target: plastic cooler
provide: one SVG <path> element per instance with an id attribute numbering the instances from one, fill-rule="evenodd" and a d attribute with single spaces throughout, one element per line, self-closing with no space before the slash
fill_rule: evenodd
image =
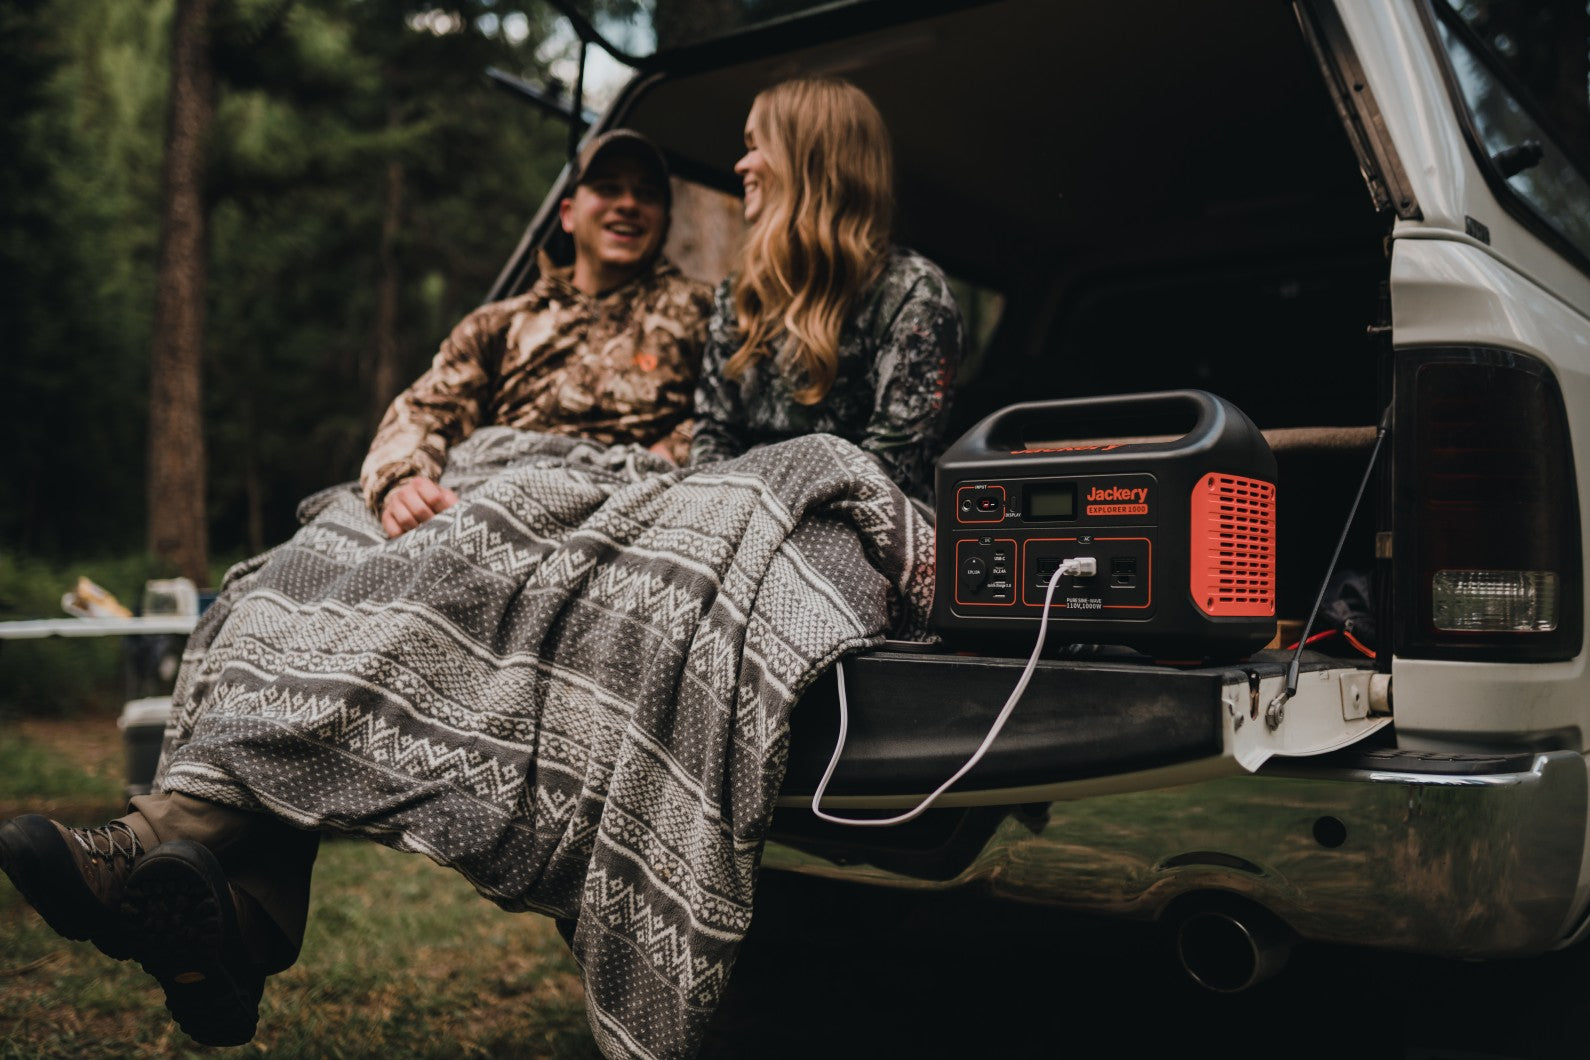
<path id="1" fill-rule="evenodd" d="M 122 733 L 125 760 L 126 790 L 129 796 L 148 794 L 158 765 L 166 725 L 171 715 L 172 701 L 171 696 L 153 696 L 130 700 L 125 703 L 117 724 Z"/>

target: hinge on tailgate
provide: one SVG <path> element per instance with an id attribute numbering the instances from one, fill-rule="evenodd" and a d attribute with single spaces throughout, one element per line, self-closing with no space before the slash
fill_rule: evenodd
<path id="1" fill-rule="evenodd" d="M 1366 718 L 1369 713 L 1369 672 L 1355 672 L 1341 675 L 1340 680 L 1342 719 L 1348 721 Z"/>

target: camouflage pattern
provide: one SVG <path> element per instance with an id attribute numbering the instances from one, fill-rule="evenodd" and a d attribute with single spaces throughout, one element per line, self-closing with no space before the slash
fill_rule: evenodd
<path id="1" fill-rule="evenodd" d="M 389 406 L 362 467 L 360 479 L 366 501 L 375 513 L 389 489 L 415 474 L 437 480 L 445 466 L 448 449 L 480 426 L 495 425 L 587 438 L 606 444 L 665 442 L 670 455 L 679 464 L 688 460 L 692 395 L 701 361 L 711 303 L 710 287 L 685 277 L 676 267 L 660 258 L 644 275 L 600 297 L 586 294 L 571 285 L 572 268 L 544 268 L 528 293 L 481 307 L 462 320 L 442 344 L 429 369 Z"/>
<path id="2" fill-rule="evenodd" d="M 949 395 L 965 348 L 962 318 L 944 274 L 931 261 L 912 251 L 896 247 L 880 280 L 861 298 L 841 332 L 837 376 L 827 396 L 815 405 L 797 404 L 791 393 L 798 387 L 774 359 L 758 359 L 737 381 L 725 378 L 724 365 L 742 343 L 727 279 L 716 293 L 700 384 L 696 392 L 696 426 L 690 454 L 693 465 L 733 457 L 754 447 L 809 433 L 830 433 L 852 442 L 874 457 L 909 496 L 930 502 Z"/>

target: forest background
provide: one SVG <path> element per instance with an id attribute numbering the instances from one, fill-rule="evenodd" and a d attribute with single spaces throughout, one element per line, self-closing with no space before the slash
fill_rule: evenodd
<path id="1" fill-rule="evenodd" d="M 573 25 L 544 0 L 0 0 L 0 395 L 0 621 L 63 616 L 60 598 L 84 575 L 136 608 L 147 579 L 186 574 L 200 587 L 218 586 L 225 568 L 291 535 L 299 500 L 355 476 L 376 422 L 392 396 L 422 370 L 453 323 L 483 300 L 567 160 L 570 126 L 487 76 L 490 67 L 565 102 L 581 49 Z M 119 640 L 0 641 L 0 716 L 116 709 L 128 692 L 126 645 Z M 1573 100 L 1559 117 L 1582 138 L 1583 33 L 1542 33 L 1539 26 L 1583 26 L 1585 0 L 1450 0 L 1544 101 Z M 729 32 L 737 25 L 810 6 L 817 0 L 573 0 L 602 29 L 635 54 Z M 628 70 L 610 61 L 587 79 L 586 110 L 600 108 Z M 674 237 L 691 230 L 676 186 Z"/>
<path id="2" fill-rule="evenodd" d="M 86 575 L 136 610 L 145 579 L 185 574 L 212 588 L 229 565 L 291 536 L 299 499 L 354 476 L 382 409 L 425 366 L 450 327 L 482 301 L 567 159 L 570 126 L 487 77 L 491 67 L 566 99 L 580 44 L 566 19 L 537 0 L 131 0 L 0 0 L 0 315 L 0 454 L 0 621 L 63 616 L 60 596 Z M 0 641 L 0 715 L 114 708 L 125 697 L 118 641 Z M 642 6 L 630 0 L 601 0 L 585 9 L 619 22 Z M 680 2 L 674 8 L 710 25 L 712 2 Z M 186 253 L 190 290 L 169 287 L 172 265 Z M 191 155 L 187 178 L 170 168 L 186 137 Z M 194 362 L 172 375 L 173 356 Z"/>

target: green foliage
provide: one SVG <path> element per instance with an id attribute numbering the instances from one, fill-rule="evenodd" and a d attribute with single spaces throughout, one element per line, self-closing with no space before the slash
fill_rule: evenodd
<path id="1" fill-rule="evenodd" d="M 127 697 L 123 639 L 115 637 L 53 638 L 0 640 L 0 719 L 17 715 L 115 714 Z M 149 562 L 141 556 L 89 561 L 68 567 L 0 551 L 0 622 L 67 617 L 60 598 L 74 587 L 79 576 L 85 576 L 107 590 L 130 609 L 137 609 L 145 580 L 151 576 Z"/>
<path id="2" fill-rule="evenodd" d="M 133 695 L 155 694 L 136 683 L 130 659 L 133 643 L 126 638 L 109 636 L 0 640 L 0 726 L 7 718 L 19 716 L 115 715 Z M 139 610 L 145 581 L 160 575 L 149 558 L 141 553 L 66 563 L 0 551 L 0 622 L 67 618 L 60 601 L 82 575 L 104 588 L 135 613 Z M 228 567 L 246 557 L 240 552 L 212 557 L 209 589 L 219 586 Z"/>
<path id="3" fill-rule="evenodd" d="M 8 803 L 25 798 L 59 800 L 75 803 L 101 803 L 113 807 L 125 796 L 121 777 L 88 772 L 64 755 L 22 735 L 9 726 L 0 730 L 0 800 Z"/>
<path id="4" fill-rule="evenodd" d="M 297 966 L 268 980 L 257 1034 L 247 1051 L 265 1057 L 506 1057 L 594 1060 L 600 1056 L 587 1026 L 577 968 L 549 920 L 532 914 L 508 914 L 485 902 L 460 876 L 416 856 L 357 841 L 327 841 L 316 864 L 312 909 L 303 953 Z M 165 1012 L 158 985 L 133 962 L 111 962 L 87 943 L 66 943 L 49 931 L 4 878 L 0 879 L 0 1050 L 0 1057 L 142 1057 L 209 1054 L 178 1032 Z"/>
<path id="5" fill-rule="evenodd" d="M 419 374 L 452 324 L 482 298 L 560 166 L 563 133 L 490 87 L 481 75 L 489 64 L 524 65 L 527 58 L 500 40 L 470 31 L 440 35 L 410 29 L 406 16 L 427 6 L 388 0 L 357 5 L 299 2 L 273 28 L 272 58 L 222 42 L 217 50 L 220 73 L 230 86 L 219 106 L 212 188 L 216 203 L 211 271 L 211 380 L 208 415 L 214 528 L 220 542 L 261 549 L 291 533 L 295 502 L 316 489 L 354 477 L 387 394 L 375 394 L 374 359 L 384 226 L 394 228 L 388 252 L 397 287 L 397 374 L 405 380 Z M 401 196 L 389 195 L 394 174 L 401 182 Z M 484 5 L 462 5 L 465 15 Z"/>
<path id="6" fill-rule="evenodd" d="M 536 79 L 544 73 L 536 49 L 554 24 L 548 6 L 472 0 L 447 6 L 461 18 L 445 33 L 414 20 L 436 5 L 409 0 L 219 0 L 212 29 L 218 105 L 208 147 L 210 222 L 205 407 L 212 551 L 238 554 L 267 547 L 293 531 L 296 502 L 313 491 L 355 476 L 377 414 L 391 394 L 375 394 L 379 285 L 393 284 L 396 378 L 405 382 L 423 368 L 452 324 L 482 299 L 562 164 L 568 130 L 490 85 L 483 70 L 496 65 Z M 171 0 L 18 0 L 0 12 L 0 69 L 9 105 L 0 120 L 0 150 L 19 162 L 0 175 L 0 313 L 8 328 L 0 385 L 13 398 L 0 443 L 33 459 L 8 464 L 8 504 L 0 507 L 0 548 L 70 564 L 78 557 L 130 552 L 143 547 L 146 393 L 167 91 Z M 505 16 L 522 6 L 529 35 L 515 45 L 501 29 Z"/>
<path id="7" fill-rule="evenodd" d="M 6 8 L 6 31 L 0 34 L 0 65 L 24 84 L 17 97 L 8 96 L 3 120 L 9 160 L 0 193 L 0 285 L 7 352 L 0 360 L 0 386 L 12 399 L 0 428 L 0 443 L 9 453 L 29 453 L 29 461 L 8 461 L 8 503 L 0 508 L 0 541 L 21 549 L 69 554 L 102 541 L 110 546 L 141 537 L 141 466 L 124 462 L 140 449 L 152 289 L 148 264 L 154 252 L 159 157 L 146 146 L 159 141 L 158 104 L 163 92 L 160 71 L 141 53 L 159 33 L 164 6 L 96 0 L 68 4 L 34 1 Z"/>
<path id="8" fill-rule="evenodd" d="M 550 920 L 533 914 L 510 914 L 484 900 L 463 877 L 424 858 L 362 841 L 327 839 L 315 865 L 311 910 L 302 956 L 295 967 L 268 980 L 258 1033 L 248 1053 L 272 1057 L 512 1057 L 596 1060 L 599 1056 L 586 1021 L 578 969 Z M 0 874 L 0 1057 L 152 1057 L 211 1055 L 177 1030 L 165 1011 L 159 986 L 133 962 L 113 962 L 85 942 L 66 942 L 53 933 Z M 81 753 L 107 722 L 50 723 L 48 738 L 25 738 L 0 725 L 0 799 L 4 816 L 39 811 L 75 826 L 96 825 L 118 813 L 123 795 L 104 755 Z"/>

